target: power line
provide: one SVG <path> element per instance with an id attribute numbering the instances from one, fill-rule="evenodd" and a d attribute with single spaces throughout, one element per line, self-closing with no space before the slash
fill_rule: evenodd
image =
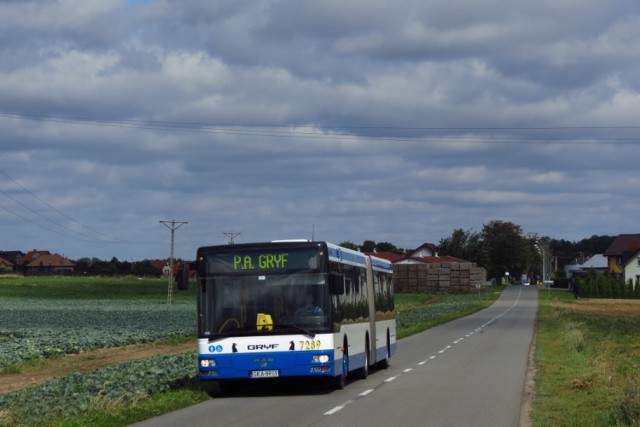
<path id="1" fill-rule="evenodd" d="M 77 236 L 67 235 L 57 230 L 47 227 L 40 223 L 11 210 L 4 207 L 0 206 L 0 210 L 3 210 L 34 225 L 47 231 L 60 235 L 64 237 L 70 237 L 76 240 L 85 242 L 94 243 L 96 240 L 89 240 L 78 237 Z"/>
<path id="2" fill-rule="evenodd" d="M 374 126 L 358 125 L 310 125 L 290 124 L 280 125 L 249 123 L 221 123 L 199 122 L 158 121 L 144 120 L 112 120 L 83 117 L 73 117 L 42 115 L 32 115 L 13 113 L 0 113 L 0 117 L 25 119 L 30 120 L 55 121 L 66 123 L 123 124 L 121 125 L 179 128 L 206 127 L 217 128 L 239 127 L 254 128 L 300 128 L 351 129 L 398 130 L 430 130 L 443 131 L 496 130 L 500 131 L 509 130 L 533 130 L 537 131 L 554 130 L 591 130 L 598 129 L 602 130 L 623 129 L 640 129 L 640 125 L 601 125 L 579 126 L 400 126 L 378 125 Z"/>
<path id="3" fill-rule="evenodd" d="M 106 242 L 103 240 L 99 240 L 71 228 L 61 223 L 55 221 L 49 218 L 22 202 L 13 197 L 6 192 L 0 189 L 0 193 L 11 200 L 48 222 L 56 226 L 64 228 L 72 233 L 81 235 L 93 240 L 80 239 L 72 235 L 67 237 L 75 238 L 84 241 L 97 241 Z M 64 235 L 56 230 L 44 227 L 39 223 L 31 220 L 10 210 L 6 208 L 3 209 L 19 217 L 48 230 L 53 231 L 59 234 Z M 112 244 L 112 241 L 107 242 Z"/>
<path id="4" fill-rule="evenodd" d="M 298 125 L 294 124 L 282 125 L 254 124 L 229 124 L 194 122 L 157 121 L 137 120 L 111 120 L 77 117 L 63 117 L 0 113 L 0 117 L 15 119 L 56 122 L 82 125 L 120 127 L 147 130 L 160 130 L 182 132 L 199 132 L 240 136 L 323 139 L 368 139 L 382 141 L 435 143 L 486 143 L 509 144 L 534 144 L 538 143 L 583 145 L 596 144 L 634 145 L 640 143 L 638 137 L 599 137 L 595 140 L 593 136 L 563 136 L 531 137 L 525 138 L 521 135 L 516 138 L 506 135 L 437 135 L 428 137 L 357 135 L 350 133 L 327 133 L 322 130 L 345 131 L 367 131 L 417 132 L 511 132 L 515 131 L 526 132 L 572 131 L 639 130 L 640 126 L 623 125 L 617 126 L 547 126 L 535 127 L 531 126 L 511 127 L 468 126 L 452 127 L 386 126 L 354 126 L 350 125 L 332 126 Z M 319 129 L 316 131 L 301 131 L 305 129 Z"/>
<path id="5" fill-rule="evenodd" d="M 13 197 L 5 191 L 0 190 L 1 194 L 48 222 L 56 226 L 61 227 L 77 235 L 79 235 L 92 240 L 86 240 L 73 235 L 66 235 L 66 237 L 71 237 L 75 239 L 87 242 L 116 243 L 131 243 L 126 241 L 109 236 L 83 224 L 56 208 L 26 188 L 5 172 L 0 169 L 0 174 L 2 174 L 26 193 L 45 205 L 50 209 L 77 225 L 94 233 L 103 238 L 97 238 L 69 227 L 63 224 L 53 220 Z M 47 230 L 65 236 L 63 233 L 43 226 L 39 223 L 31 220 L 10 210 L 5 207 L 4 210 L 16 216 L 26 220 Z"/>

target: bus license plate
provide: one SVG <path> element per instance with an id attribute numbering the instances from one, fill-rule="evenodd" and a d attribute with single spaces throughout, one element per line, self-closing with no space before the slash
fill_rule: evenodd
<path id="1" fill-rule="evenodd" d="M 277 370 L 257 370 L 251 372 L 251 378 L 270 378 L 279 377 L 279 371 Z"/>

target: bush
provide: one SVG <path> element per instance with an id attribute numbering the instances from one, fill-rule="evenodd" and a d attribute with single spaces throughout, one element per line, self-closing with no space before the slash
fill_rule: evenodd
<path id="1" fill-rule="evenodd" d="M 640 284 L 637 279 L 635 287 L 631 278 L 627 283 L 618 281 L 611 276 L 598 275 L 596 276 L 591 276 L 578 278 L 575 283 L 574 292 L 578 297 L 585 298 L 602 298 L 629 299 L 633 298 L 640 299 Z"/>

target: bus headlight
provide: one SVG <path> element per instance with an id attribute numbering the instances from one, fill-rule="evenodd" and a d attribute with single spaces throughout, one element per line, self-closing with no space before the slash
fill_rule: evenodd
<path id="1" fill-rule="evenodd" d="M 312 363 L 327 363 L 331 360 L 330 359 L 329 355 L 313 355 L 312 358 Z"/>
<path id="2" fill-rule="evenodd" d="M 210 367 L 214 367 L 216 366 L 216 362 L 215 359 L 201 359 L 200 362 L 200 366 L 204 368 Z"/>

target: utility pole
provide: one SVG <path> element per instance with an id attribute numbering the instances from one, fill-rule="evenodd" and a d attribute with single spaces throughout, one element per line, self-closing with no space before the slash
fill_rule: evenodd
<path id="1" fill-rule="evenodd" d="M 230 231 L 232 232 L 223 232 L 223 234 L 229 238 L 228 244 L 232 245 L 235 244 L 235 238 L 241 234 L 240 232 L 236 232 Z"/>
<path id="2" fill-rule="evenodd" d="M 536 247 L 537 247 L 542 259 L 542 267 L 543 271 L 542 276 L 543 282 L 549 280 L 550 280 L 550 272 L 551 264 L 550 243 L 548 239 L 542 239 L 537 240 Z"/>
<path id="3" fill-rule="evenodd" d="M 170 269 L 168 285 L 168 291 L 167 304 L 172 304 L 173 276 L 174 252 L 174 235 L 176 230 L 188 222 L 177 222 L 174 220 L 169 221 L 158 221 L 171 230 L 171 243 L 170 250 L 169 267 Z"/>

